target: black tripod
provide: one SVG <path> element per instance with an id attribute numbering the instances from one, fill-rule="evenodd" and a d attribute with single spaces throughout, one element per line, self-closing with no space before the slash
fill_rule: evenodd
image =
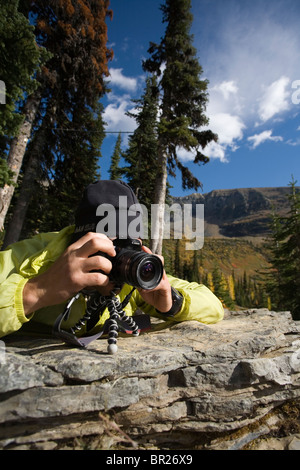
<path id="1" fill-rule="evenodd" d="M 85 347 L 90 343 L 104 334 L 108 333 L 108 346 L 107 350 L 109 354 L 115 354 L 117 351 L 117 339 L 119 331 L 127 332 L 127 326 L 133 336 L 139 336 L 139 327 L 132 317 L 128 317 L 124 310 L 135 288 L 134 287 L 121 304 L 114 291 L 110 296 L 104 296 L 95 291 L 88 296 L 85 315 L 72 327 L 67 331 L 61 329 L 62 322 L 68 319 L 73 303 L 78 299 L 81 293 L 76 294 L 68 303 L 63 313 L 57 318 L 53 328 L 53 335 L 71 344 L 81 347 Z M 106 308 L 108 308 L 110 318 L 106 321 L 102 331 L 90 336 L 77 337 L 76 335 L 85 325 L 89 331 L 94 327 Z"/>

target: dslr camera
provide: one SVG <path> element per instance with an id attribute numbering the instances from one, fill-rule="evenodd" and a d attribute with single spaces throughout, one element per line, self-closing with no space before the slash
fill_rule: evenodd
<path id="1" fill-rule="evenodd" d="M 138 287 L 147 290 L 152 290 L 159 284 L 162 278 L 164 269 L 160 257 L 146 253 L 142 249 L 141 242 L 137 239 L 120 239 L 118 238 L 112 241 L 115 247 L 116 256 L 112 257 L 102 252 L 98 252 L 94 255 L 100 255 L 109 259 L 112 263 L 112 269 L 109 275 L 109 279 L 117 284 L 121 284 L 126 283 L 134 287 Z"/>

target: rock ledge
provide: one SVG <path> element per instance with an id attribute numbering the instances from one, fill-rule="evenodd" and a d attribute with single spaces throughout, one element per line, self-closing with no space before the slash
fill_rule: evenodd
<path id="1" fill-rule="evenodd" d="M 285 448 L 298 448 L 300 434 L 299 409 L 300 385 L 300 323 L 293 321 L 289 312 L 271 312 L 265 309 L 227 312 L 223 322 L 209 326 L 187 321 L 161 330 L 161 325 L 154 325 L 153 330 L 136 338 L 129 336 L 120 337 L 118 341 L 119 352 L 113 357 L 106 354 L 106 340 L 97 340 L 84 350 L 69 347 L 54 339 L 13 336 L 5 338 L 0 359 L 0 449 L 57 449 L 89 442 L 90 448 L 125 448 L 129 447 L 167 449 L 239 449 L 259 446 L 264 438 L 273 437 L 282 425 L 284 409 L 299 410 L 296 418 L 298 429 L 293 428 L 293 435 L 281 445 Z"/>

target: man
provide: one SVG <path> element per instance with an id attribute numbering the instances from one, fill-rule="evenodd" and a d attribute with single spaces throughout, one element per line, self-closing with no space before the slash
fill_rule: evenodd
<path id="1" fill-rule="evenodd" d="M 99 181 L 87 186 L 75 218 L 75 226 L 69 226 L 58 232 L 38 235 L 29 240 L 21 241 L 12 245 L 6 250 L 0 253 L 0 338 L 21 329 L 42 332 L 50 331 L 56 319 L 62 312 L 67 301 L 82 290 L 96 290 L 108 296 L 115 286 L 109 277 L 115 252 L 113 240 L 116 237 L 126 238 L 126 233 L 131 223 L 136 222 L 137 216 L 128 210 L 138 202 L 131 188 L 125 183 L 117 181 Z M 220 302 L 209 289 L 202 285 L 177 279 L 163 272 L 161 283 L 151 291 L 138 288 L 134 291 L 125 310 L 128 316 L 132 315 L 137 308 L 152 316 L 175 321 L 195 320 L 205 323 L 215 323 L 223 319 L 223 309 Z M 86 308 L 86 299 L 81 295 L 75 303 L 64 328 L 70 328 L 83 316 Z M 97 233 L 105 217 L 101 211 L 102 207 L 114 209 L 115 219 L 112 224 L 115 233 Z M 131 290 L 131 286 L 124 284 L 118 294 L 121 302 Z M 108 315 L 105 311 L 95 327 L 99 329 L 103 327 Z M 149 249 L 142 246 L 143 251 L 151 253 Z M 128 216 L 122 219 L 122 210 Z M 126 226 L 121 224 L 121 220 L 126 220 Z M 125 199 L 126 207 L 120 205 Z"/>

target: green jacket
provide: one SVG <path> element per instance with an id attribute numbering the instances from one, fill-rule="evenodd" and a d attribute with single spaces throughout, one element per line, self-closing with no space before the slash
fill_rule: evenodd
<path id="1" fill-rule="evenodd" d="M 58 232 L 47 233 L 37 235 L 31 239 L 20 241 L 10 246 L 7 250 L 0 252 L 0 338 L 21 329 L 36 331 L 41 333 L 51 331 L 51 327 L 58 316 L 64 309 L 65 304 L 53 306 L 41 309 L 26 317 L 24 313 L 22 298 L 23 288 L 29 279 L 43 272 L 60 256 L 70 243 L 70 239 L 74 229 L 72 225 Z M 189 320 L 195 320 L 207 324 L 215 323 L 223 319 L 224 311 L 221 303 L 213 293 L 205 286 L 185 281 L 168 276 L 170 282 L 183 296 L 184 300 L 181 310 L 171 320 L 177 322 Z M 128 316 L 133 315 L 137 308 L 149 315 L 163 319 L 167 319 L 156 312 L 155 308 L 145 303 L 136 289 L 124 311 Z M 70 316 L 63 328 L 73 326 L 85 313 L 85 300 L 82 296 L 75 302 Z M 121 302 L 132 288 L 125 284 L 119 295 Z M 107 310 L 100 318 L 97 328 L 102 327 L 108 316 Z"/>

